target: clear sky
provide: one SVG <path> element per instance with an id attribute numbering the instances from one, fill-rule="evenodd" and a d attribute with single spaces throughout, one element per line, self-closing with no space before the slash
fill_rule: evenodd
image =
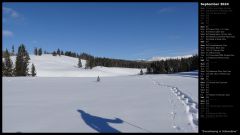
<path id="1" fill-rule="evenodd" d="M 107 3 L 24 3 L 16 3 L 12 2 L 2 4 L 3 15 L 2 20 L 3 32 L 2 30 L 3 42 L 3 49 L 7 48 L 10 49 L 13 44 L 16 49 L 21 43 L 25 44 L 30 53 L 33 53 L 34 47 L 39 47 L 50 52 L 59 48 L 65 51 L 67 50 L 79 53 L 84 52 L 97 56 L 126 59 L 148 59 L 154 56 L 175 56 L 193 54 L 198 52 L 198 3 L 177 3 L 173 2 L 167 3 L 163 2 L 155 3 Z"/>

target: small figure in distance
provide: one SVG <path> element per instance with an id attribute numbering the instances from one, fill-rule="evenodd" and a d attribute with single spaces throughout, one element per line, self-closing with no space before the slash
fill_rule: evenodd
<path id="1" fill-rule="evenodd" d="M 97 80 L 97 82 L 100 82 L 100 77 L 98 75 Z"/>
<path id="2" fill-rule="evenodd" d="M 140 75 L 143 75 L 143 72 L 141 68 L 140 73 Z"/>

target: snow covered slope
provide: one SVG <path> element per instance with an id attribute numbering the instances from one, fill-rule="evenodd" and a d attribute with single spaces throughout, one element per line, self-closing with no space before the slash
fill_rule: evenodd
<path id="1" fill-rule="evenodd" d="M 174 74 L 170 75 L 164 74 L 159 75 L 145 75 L 131 76 L 101 77 L 101 82 L 96 82 L 97 77 L 86 77 L 82 78 L 70 77 L 3 77 L 3 93 L 2 128 L 3 132 L 145 132 L 198 132 L 198 79 L 190 75 L 186 76 L 181 74 Z M 109 71 L 103 68 L 103 70 L 110 74 L 116 74 Z M 119 70 L 120 74 L 125 74 L 125 70 Z M 65 68 L 73 66 L 70 62 Z M 99 67 L 97 68 L 100 72 L 102 68 Z"/>
<path id="2" fill-rule="evenodd" d="M 175 59 L 188 58 L 194 56 L 192 55 L 183 55 L 185 56 L 180 56 L 168 57 L 164 57 L 156 56 L 149 59 L 148 61 L 157 61 L 171 59 Z"/>
<path id="3" fill-rule="evenodd" d="M 53 56 L 49 54 L 45 54 L 41 56 L 30 55 L 31 61 L 30 59 L 29 70 L 31 66 L 31 63 L 35 63 L 34 64 L 36 68 L 38 78 L 39 77 L 87 77 L 106 76 L 112 76 L 131 75 L 135 75 L 140 73 L 140 69 L 129 68 L 109 67 L 103 67 L 99 66 L 92 69 L 83 69 L 85 68 L 86 60 L 81 60 L 83 66 L 82 68 L 78 68 L 77 66 L 78 62 L 78 58 L 75 58 L 62 55 L 60 56 Z M 12 60 L 15 61 L 15 57 L 12 57 Z"/>

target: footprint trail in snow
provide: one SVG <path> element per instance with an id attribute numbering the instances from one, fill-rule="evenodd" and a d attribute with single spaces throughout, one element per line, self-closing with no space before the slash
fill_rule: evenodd
<path id="1" fill-rule="evenodd" d="M 159 86 L 164 87 L 170 88 L 171 91 L 180 102 L 184 105 L 189 123 L 194 131 L 198 131 L 198 103 L 194 101 L 193 100 L 191 97 L 181 91 L 178 87 L 164 84 L 162 84 L 152 78 L 150 78 L 153 82 L 154 84 Z M 176 104 L 173 99 L 173 97 L 171 97 L 170 102 L 171 103 L 173 107 L 173 112 L 172 110 L 171 115 L 173 123 L 173 128 L 177 130 L 178 131 L 182 130 L 181 127 L 177 126 L 176 121 L 175 119 L 177 114 L 175 110 L 176 106 Z"/>

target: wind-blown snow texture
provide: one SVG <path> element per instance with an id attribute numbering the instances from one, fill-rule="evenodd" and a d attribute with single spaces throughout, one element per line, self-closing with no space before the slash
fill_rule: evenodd
<path id="1" fill-rule="evenodd" d="M 188 72 L 168 75 L 164 74 L 160 75 L 133 75 L 132 72 L 127 74 L 126 69 L 115 68 L 98 67 L 92 70 L 88 69 L 88 72 L 94 72 L 98 68 L 97 73 L 92 73 L 93 77 L 67 77 L 3 77 L 3 109 L 2 113 L 3 123 L 3 132 L 198 132 L 198 82 L 196 72 Z M 61 63 L 54 60 L 47 61 L 53 66 L 48 70 L 41 62 L 37 62 L 40 58 L 31 58 L 42 70 L 42 74 L 48 71 L 51 75 L 55 73 L 60 75 L 60 71 L 65 72 L 62 76 L 68 74 L 62 69 L 65 67 L 59 67 L 59 71 L 52 70 L 54 63 Z M 70 65 L 64 63 L 66 70 L 71 68 L 75 73 L 73 64 L 68 61 L 61 61 Z M 100 75 L 100 82 L 96 82 L 98 73 L 104 74 L 109 77 L 103 77 Z M 76 69 L 79 73 L 87 74 L 85 69 Z M 128 71 L 132 70 L 135 71 L 140 69 L 127 69 Z M 62 58 L 67 56 L 60 56 Z"/>

